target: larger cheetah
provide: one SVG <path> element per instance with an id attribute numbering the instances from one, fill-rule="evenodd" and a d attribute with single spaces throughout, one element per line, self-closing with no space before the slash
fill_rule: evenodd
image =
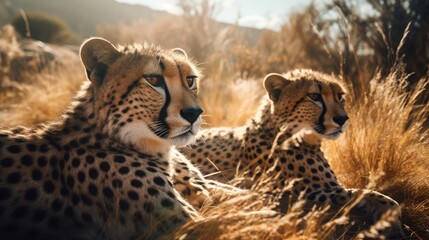
<path id="1" fill-rule="evenodd" d="M 181 49 L 165 50 L 153 45 L 131 45 L 117 48 L 102 38 L 92 38 L 83 43 L 80 54 L 88 79 L 70 107 L 59 120 L 30 129 L 23 128 L 5 129 L 0 130 L 0 239 L 134 239 L 138 237 L 157 238 L 171 231 L 191 217 L 197 217 L 196 212 L 173 187 L 171 178 L 172 170 L 171 155 L 178 154 L 171 146 L 185 146 L 199 130 L 201 109 L 197 100 L 197 80 L 200 72 Z"/>

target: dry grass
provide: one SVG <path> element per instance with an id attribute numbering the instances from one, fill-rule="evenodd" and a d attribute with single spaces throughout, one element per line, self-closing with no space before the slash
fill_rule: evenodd
<path id="1" fill-rule="evenodd" d="M 422 91 L 423 83 L 428 82 L 429 75 L 411 92 L 407 94 L 405 83 L 407 77 L 403 72 L 402 66 L 398 66 L 387 78 L 377 78 L 371 81 L 370 90 L 366 92 L 349 106 L 350 124 L 344 136 L 338 141 L 324 143 L 325 153 L 332 161 L 332 165 L 342 183 L 349 187 L 371 188 L 391 196 L 403 205 L 403 222 L 407 226 L 409 237 L 429 239 L 429 147 L 428 132 L 421 127 L 429 111 L 429 105 L 416 105 L 416 97 Z M 190 222 L 176 233 L 176 238 L 201 239 L 319 239 L 350 238 L 350 235 L 341 235 L 343 227 L 347 229 L 347 219 L 341 217 L 329 218 L 326 210 L 311 211 L 307 216 L 302 216 L 302 202 L 296 202 L 286 215 L 280 216 L 270 210 L 277 204 L 277 198 L 263 195 L 275 179 L 270 176 L 266 176 L 250 190 L 234 196 L 227 196 L 216 204 L 207 205 L 201 210 L 202 220 L 195 222 Z M 0 94 L 0 126 L 31 125 L 53 119 L 59 115 L 84 78 L 84 73 L 76 59 L 63 67 L 30 76 L 32 80 L 21 83 L 10 81 L 3 76 Z M 201 101 L 205 111 L 206 127 L 242 125 L 255 112 L 263 92 L 261 79 L 256 81 L 234 81 L 230 75 L 226 79 L 220 66 L 217 71 L 212 68 L 210 72 L 219 74 L 207 77 L 201 84 Z M 341 230 L 332 231 L 336 228 Z"/>

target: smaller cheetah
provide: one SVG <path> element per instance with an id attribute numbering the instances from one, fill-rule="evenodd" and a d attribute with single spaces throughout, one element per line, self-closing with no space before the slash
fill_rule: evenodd
<path id="1" fill-rule="evenodd" d="M 364 216 L 369 223 L 375 223 L 388 209 L 396 210 L 400 216 L 399 204 L 389 197 L 375 191 L 342 188 L 321 150 L 321 139 L 336 139 L 343 132 L 348 119 L 344 106 L 344 99 L 345 91 L 339 80 L 325 74 L 309 70 L 294 70 L 284 75 L 274 74 L 267 75 L 264 81 L 264 86 L 268 94 L 268 98 L 264 100 L 257 115 L 244 126 L 235 128 L 214 128 L 201 131 L 196 142 L 189 148 L 180 150 L 209 177 L 221 181 L 227 181 L 242 173 L 246 172 L 256 180 L 263 173 L 273 176 L 277 176 L 277 184 L 272 190 L 283 190 L 287 183 L 294 180 L 293 192 L 286 192 L 284 199 L 291 195 L 295 200 L 303 191 L 308 204 L 321 206 L 325 204 L 340 208 L 355 198 L 361 193 L 365 193 L 362 199 L 354 209 L 359 217 Z M 401 226 L 398 219 L 396 228 L 401 233 Z M 212 162 L 220 171 L 217 175 Z"/>

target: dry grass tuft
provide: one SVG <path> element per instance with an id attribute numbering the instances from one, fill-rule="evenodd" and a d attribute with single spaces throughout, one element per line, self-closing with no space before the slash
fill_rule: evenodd
<path id="1" fill-rule="evenodd" d="M 429 75 L 422 79 L 412 90 L 407 91 L 407 77 L 404 73 L 402 65 L 398 65 L 385 79 L 376 78 L 371 81 L 370 90 L 360 97 L 349 109 L 350 123 L 344 136 L 338 141 L 330 141 L 325 143 L 325 151 L 328 158 L 332 160 L 331 164 L 342 183 L 348 187 L 369 188 L 379 191 L 390 196 L 403 205 L 403 221 L 405 225 L 409 226 L 409 230 L 421 238 L 429 238 L 429 145 L 428 130 L 423 128 L 426 120 L 429 115 L 429 104 L 421 105 L 417 104 L 419 96 L 424 90 L 425 85 L 428 81 Z"/>

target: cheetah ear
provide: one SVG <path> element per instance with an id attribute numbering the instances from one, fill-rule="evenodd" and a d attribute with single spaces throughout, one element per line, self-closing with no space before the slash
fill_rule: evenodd
<path id="1" fill-rule="evenodd" d="M 100 85 L 102 84 L 109 65 L 116 61 L 122 54 L 108 41 L 102 38 L 94 37 L 85 41 L 82 45 L 80 49 L 80 56 L 83 63 L 86 69 L 87 76 L 89 80 L 95 84 Z"/>
<path id="2" fill-rule="evenodd" d="M 269 73 L 265 78 L 263 83 L 266 90 L 269 95 L 270 98 L 275 104 L 279 99 L 283 88 L 288 85 L 291 81 L 287 79 L 283 76 L 281 74 L 275 73 Z"/>
<path id="3" fill-rule="evenodd" d="M 171 50 L 173 51 L 171 52 L 173 52 L 179 55 L 183 56 L 187 59 L 188 57 L 186 53 L 183 49 L 179 48 L 175 48 Z"/>

